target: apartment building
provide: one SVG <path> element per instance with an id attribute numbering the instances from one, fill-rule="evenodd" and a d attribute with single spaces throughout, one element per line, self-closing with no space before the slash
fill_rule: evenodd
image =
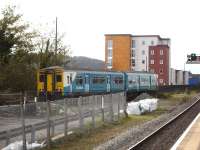
<path id="1" fill-rule="evenodd" d="M 108 69 L 118 71 L 145 71 L 149 72 L 150 70 L 153 71 L 159 75 L 159 79 L 161 79 L 159 84 L 163 85 L 164 83 L 165 85 L 169 84 L 170 79 L 169 72 L 170 74 L 170 39 L 162 38 L 158 35 L 142 35 L 120 34 L 106 34 L 105 37 L 105 60 L 107 68 Z M 158 51 L 162 48 L 164 48 L 164 57 L 162 66 L 169 67 L 167 68 L 163 68 L 163 74 L 159 74 L 159 69 L 160 65 L 155 65 L 159 62 L 158 60 L 159 58 L 156 54 L 155 60 L 155 64 L 150 64 L 150 55 L 153 60 L 154 55 L 153 57 L 149 54 L 150 48 L 151 46 L 151 49 L 155 49 L 155 54 L 160 53 L 156 51 Z M 165 77 L 164 73 L 169 74 L 167 75 Z"/>
<path id="2" fill-rule="evenodd" d="M 169 46 L 167 45 L 157 45 L 155 46 L 149 46 L 149 71 L 154 73 L 158 74 L 158 81 L 160 85 L 169 85 L 170 77 L 170 73 L 169 75 L 170 69 L 169 64 L 170 66 L 169 59 Z"/>

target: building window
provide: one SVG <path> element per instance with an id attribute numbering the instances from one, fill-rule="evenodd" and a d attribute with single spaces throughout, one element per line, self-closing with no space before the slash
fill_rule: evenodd
<path id="1" fill-rule="evenodd" d="M 135 59 L 132 59 L 132 66 L 135 66 Z"/>
<path id="2" fill-rule="evenodd" d="M 112 57 L 112 49 L 108 49 L 108 57 Z"/>
<path id="3" fill-rule="evenodd" d="M 108 53 L 108 57 L 112 57 L 112 51 L 113 41 L 112 40 L 108 40 L 107 43 L 108 44 L 107 47 Z"/>
<path id="4" fill-rule="evenodd" d="M 132 40 L 132 45 L 131 43 L 132 48 L 136 48 L 136 41 L 134 40 Z"/>
<path id="5" fill-rule="evenodd" d="M 154 59 L 151 59 L 150 64 L 154 64 Z"/>
<path id="6" fill-rule="evenodd" d="M 160 74 L 163 74 L 163 69 L 161 69 L 159 70 Z"/>
<path id="7" fill-rule="evenodd" d="M 112 59 L 108 59 L 108 66 L 112 66 Z"/>
<path id="8" fill-rule="evenodd" d="M 154 41 L 151 41 L 151 45 L 154 45 Z"/>
<path id="9" fill-rule="evenodd" d="M 145 55 L 145 50 L 142 50 L 142 55 Z"/>
<path id="10" fill-rule="evenodd" d="M 159 82 L 162 84 L 163 83 L 163 79 L 159 79 Z"/>
<path id="11" fill-rule="evenodd" d="M 160 64 L 163 64 L 163 59 L 161 59 L 160 62 Z"/>
<path id="12" fill-rule="evenodd" d="M 142 41 L 142 45 L 145 45 L 145 41 Z"/>
<path id="13" fill-rule="evenodd" d="M 145 60 L 142 60 L 142 64 L 145 64 Z"/>
<path id="14" fill-rule="evenodd" d="M 134 57 L 135 57 L 135 50 L 132 50 L 132 52 L 131 56 Z"/>
<path id="15" fill-rule="evenodd" d="M 108 49 L 112 49 L 113 45 L 113 41 L 111 40 L 106 41 L 108 42 L 107 45 L 108 43 L 107 47 Z"/>
<path id="16" fill-rule="evenodd" d="M 152 50 L 150 51 L 151 55 L 154 55 L 154 50 Z"/>
<path id="17" fill-rule="evenodd" d="M 163 55 L 163 50 L 161 48 L 160 52 L 160 55 Z"/>

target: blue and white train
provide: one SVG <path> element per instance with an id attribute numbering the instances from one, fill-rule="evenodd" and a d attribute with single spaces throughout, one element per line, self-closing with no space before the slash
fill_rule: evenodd
<path id="1" fill-rule="evenodd" d="M 39 70 L 37 74 L 37 90 L 39 94 L 45 91 L 50 92 L 59 93 L 64 96 L 73 95 L 93 94 L 104 93 L 110 93 L 124 91 L 131 92 L 154 91 L 156 91 L 158 86 L 157 78 L 158 78 L 157 74 L 150 73 L 144 72 L 125 72 L 103 71 L 97 71 L 75 70 L 66 70 L 61 67 L 56 66 L 50 67 Z"/>

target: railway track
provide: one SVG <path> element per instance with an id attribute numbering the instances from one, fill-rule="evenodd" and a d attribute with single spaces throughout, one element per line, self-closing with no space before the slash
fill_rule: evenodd
<path id="1" fill-rule="evenodd" d="M 132 150 L 169 150 L 178 139 L 185 130 L 193 120 L 198 114 L 200 110 L 200 95 L 199 95 L 195 97 L 196 101 L 190 106 L 176 116 L 170 120 L 165 124 L 139 142 L 134 145 L 131 146 L 127 149 Z"/>

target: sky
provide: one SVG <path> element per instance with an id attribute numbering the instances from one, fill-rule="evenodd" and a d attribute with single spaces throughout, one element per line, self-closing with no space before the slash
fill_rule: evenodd
<path id="1" fill-rule="evenodd" d="M 0 10 L 9 4 L 17 6 L 17 12 L 23 14 L 24 20 L 29 22 L 34 28 L 38 28 L 45 33 L 55 28 L 55 18 L 58 17 L 58 34 L 65 33 L 64 43 L 71 46 L 72 56 L 83 56 L 95 58 L 102 60 L 104 60 L 105 50 L 105 39 L 104 34 L 116 34 L 149 35 L 147 34 L 159 35 L 164 38 L 171 38 L 171 67 L 177 69 L 184 69 L 184 64 L 186 61 L 187 54 L 195 53 L 200 55 L 200 8 L 199 10 L 200 0 L 0 0 Z M 192 71 L 192 73 L 200 73 L 200 65 L 189 65 L 185 65 L 185 70 Z"/>

